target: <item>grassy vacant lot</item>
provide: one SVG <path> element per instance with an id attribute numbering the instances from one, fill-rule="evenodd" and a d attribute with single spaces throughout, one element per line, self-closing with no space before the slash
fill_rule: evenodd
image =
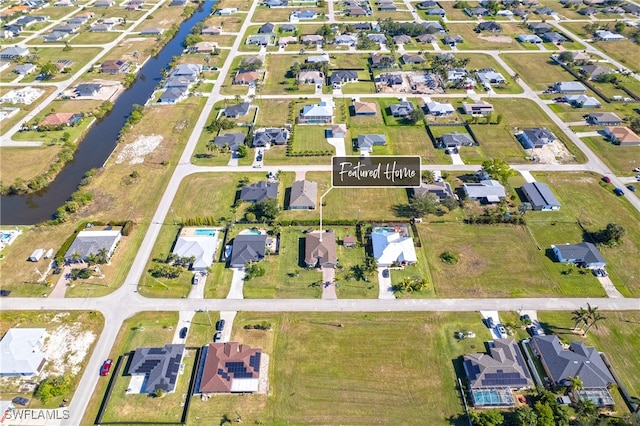
<path id="1" fill-rule="evenodd" d="M 175 331 L 172 329 L 178 324 L 178 312 L 142 312 L 124 320 L 109 356 L 115 362 L 118 357 L 139 347 L 159 347 L 171 342 Z M 139 416 L 147 416 L 148 421 L 163 421 L 161 416 L 176 413 L 181 413 L 181 408 L 176 404 L 169 407 L 167 397 L 177 396 L 181 400 L 182 392 L 177 392 L 160 399 L 153 399 L 145 395 L 125 395 L 124 391 L 127 387 L 119 388 L 119 384 L 129 384 L 129 377 L 123 376 L 125 366 L 123 366 L 117 379 L 116 388 L 108 405 L 105 421 L 116 419 L 122 421 L 134 421 L 135 410 Z M 87 408 L 82 424 L 93 424 L 109 381 L 102 378 L 98 383 Z M 185 374 L 180 377 L 180 384 L 187 381 L 191 370 L 185 368 Z M 118 404 L 126 404 L 127 410 L 120 413 L 121 417 L 117 417 Z M 137 410 L 130 409 L 132 401 L 138 404 Z M 176 421 L 172 415 L 163 419 L 166 421 Z M 160 418 L 153 418 L 154 415 Z"/>
<path id="2" fill-rule="evenodd" d="M 289 117 L 288 112 L 291 101 L 287 99 L 264 99 L 258 98 L 255 102 L 259 107 L 256 123 L 256 127 L 281 127 L 287 123 Z"/>
<path id="3" fill-rule="evenodd" d="M 456 367 L 460 354 L 484 350 L 483 341 L 490 337 L 476 313 L 450 314 L 344 314 L 338 313 L 272 314 L 242 313 L 237 316 L 232 338 L 262 349 L 270 356 L 270 395 L 251 395 L 243 397 L 232 395 L 219 395 L 205 402 L 193 399 L 188 424 L 210 424 L 225 415 L 240 414 L 244 423 L 285 424 L 393 424 L 399 422 L 409 425 L 444 424 L 447 418 L 458 415 L 463 411 L 456 388 Z M 258 323 L 268 320 L 273 326 L 273 331 L 246 331 L 241 325 Z M 479 337 L 458 341 L 453 336 L 458 330 L 473 330 Z"/>
<path id="4" fill-rule="evenodd" d="M 98 44 L 104 44 L 109 43 L 115 40 L 122 33 L 118 32 L 82 32 L 75 37 L 71 40 L 73 45 Z"/>
<path id="5" fill-rule="evenodd" d="M 496 85 L 492 85 L 493 90 L 497 93 L 508 93 L 513 94 L 518 93 L 522 93 L 522 88 L 510 76 L 491 56 L 483 54 L 466 54 L 460 58 L 469 58 L 470 62 L 466 69 L 474 69 L 493 68 L 505 78 L 507 82 L 504 86 Z M 479 83 L 475 90 L 484 90 Z"/>
<path id="6" fill-rule="evenodd" d="M 153 49 L 157 46 L 158 42 L 155 38 L 147 37 L 140 37 L 136 35 L 135 36 L 124 38 L 119 44 L 103 57 L 102 61 L 111 59 L 115 60 L 120 59 L 124 59 L 131 62 L 138 62 L 133 56 L 133 52 L 138 51 L 139 55 L 139 58 L 145 58 L 151 55 Z"/>
<path id="7" fill-rule="evenodd" d="M 560 81 L 573 81 L 575 80 L 571 75 L 550 59 L 550 53 L 541 53 L 539 54 L 507 54 L 501 55 L 507 64 L 513 68 L 516 73 L 534 90 L 542 91 L 555 82 Z"/>
<path id="8" fill-rule="evenodd" d="M 66 74 L 59 73 L 53 76 L 49 81 L 60 81 L 68 79 L 82 67 L 95 57 L 103 49 L 99 48 L 77 47 L 67 51 L 63 51 L 63 47 L 53 47 L 49 48 L 41 48 L 37 50 L 40 57 L 40 63 L 55 62 L 61 59 L 67 59 L 73 61 L 70 72 Z M 29 83 L 34 82 L 38 74 L 39 73 L 32 73 L 21 80 L 21 83 Z"/>
<path id="9" fill-rule="evenodd" d="M 289 18 L 292 12 L 296 10 L 311 10 L 316 12 L 318 16 L 314 21 L 303 21 L 304 23 L 320 21 L 324 19 L 320 15 L 328 12 L 328 6 L 325 5 L 323 8 L 311 7 L 289 8 L 271 8 L 260 6 L 257 7 L 251 19 L 252 22 L 262 23 L 267 22 L 289 22 Z"/>
<path id="10" fill-rule="evenodd" d="M 633 168 L 637 167 L 640 163 L 640 153 L 637 147 L 624 146 L 614 145 L 601 136 L 589 137 L 581 139 L 594 151 L 597 152 L 599 157 L 617 174 L 623 176 L 631 174 Z"/>
<path id="11" fill-rule="evenodd" d="M 94 121 L 94 117 L 88 117 L 83 119 L 81 123 L 76 126 L 67 127 L 62 130 L 48 131 L 38 132 L 40 131 L 25 131 L 14 134 L 13 139 L 17 141 L 39 141 L 46 145 L 57 144 L 66 132 L 70 134 L 69 141 L 76 144 Z M 38 119 L 41 117 L 35 117 Z"/>
<path id="12" fill-rule="evenodd" d="M 334 152 L 335 148 L 326 141 L 326 131 L 329 127 L 313 125 L 299 125 L 295 127 L 292 146 L 292 150 L 295 152 L 308 151 L 324 151 L 329 150 Z"/>
<path id="13" fill-rule="evenodd" d="M 525 227 L 515 226 L 472 226 L 455 223 L 439 224 L 433 223 L 417 225 L 423 244 L 428 247 L 427 256 L 437 297 L 542 297 L 555 295 L 570 296 L 604 296 L 604 292 L 594 276 L 590 275 L 560 275 L 565 266 L 554 262 L 545 255 L 545 247 L 537 248 L 535 242 Z M 445 251 L 451 251 L 459 256 L 459 262 L 454 265 L 448 265 L 442 262 L 438 256 Z"/>
<path id="14" fill-rule="evenodd" d="M 515 50 L 522 49 L 520 45 L 515 39 L 515 37 L 525 31 L 516 24 L 512 24 L 501 22 L 499 23 L 503 28 L 501 32 L 494 35 L 488 32 L 478 33 L 474 31 L 475 25 L 471 24 L 448 24 L 447 27 L 450 34 L 456 34 L 463 37 L 466 49 L 473 50 L 486 50 L 497 49 L 502 51 L 507 50 Z M 462 12 L 466 16 L 466 20 L 470 18 Z"/>
<path id="15" fill-rule="evenodd" d="M 28 380 L 20 379 L 15 380 L 4 378 L 0 390 L 4 398 L 10 400 L 15 397 L 26 397 L 30 400 L 28 408 L 56 408 L 62 403 L 63 399 L 72 397 L 85 369 L 85 365 L 91 356 L 95 344 L 104 326 L 104 318 L 99 312 L 75 311 L 47 311 L 38 310 L 34 311 L 3 311 L 0 315 L 0 335 L 4 335 L 11 327 L 30 328 L 43 328 L 52 333 L 62 326 L 71 328 L 75 331 L 90 332 L 95 336 L 94 342 L 88 350 L 84 358 L 78 365 L 81 369 L 74 375 L 68 371 L 64 372 L 71 377 L 71 387 L 69 392 L 64 395 L 53 398 L 46 404 L 28 394 L 18 393 L 19 385 Z M 61 374 L 52 369 L 52 363 L 48 362 L 43 368 L 43 372 L 49 373 L 54 376 Z M 76 354 L 68 354 L 71 356 Z"/>
<path id="16" fill-rule="evenodd" d="M 39 147 L 4 147 L 0 148 L 0 182 L 8 186 L 14 182 L 17 177 L 28 180 L 42 173 L 46 172 L 50 163 L 54 160 L 61 149 L 60 145 L 48 145 Z"/>
<path id="17" fill-rule="evenodd" d="M 298 90 L 289 90 L 295 85 L 295 79 L 289 70 L 294 63 L 304 63 L 304 57 L 301 55 L 268 55 L 266 67 L 267 71 L 261 94 L 267 95 L 278 94 L 302 94 L 300 95 L 313 94 L 315 91 L 315 86 L 308 84 L 300 84 Z"/>
<path id="18" fill-rule="evenodd" d="M 640 394 L 640 358 L 634 355 L 640 344 L 640 334 L 638 326 L 640 322 L 640 311 L 617 312 L 609 311 L 601 313 L 607 318 L 599 323 L 598 328 L 592 327 L 587 336 L 583 338 L 572 332 L 574 323 L 569 312 L 558 312 L 538 311 L 538 317 L 543 326 L 551 331 L 564 341 L 583 341 L 586 345 L 594 346 L 597 350 L 605 352 L 615 371 L 621 378 L 625 386 L 632 396 Z M 620 409 L 627 410 L 623 407 L 617 407 Z"/>
<path id="19" fill-rule="evenodd" d="M 224 32 L 237 32 L 241 27 L 246 15 L 242 14 L 236 14 L 238 15 L 226 16 L 218 16 L 216 15 L 208 17 L 204 22 L 205 26 L 222 26 Z"/>
<path id="20" fill-rule="evenodd" d="M 548 183 L 562 205 L 561 210 L 556 213 L 555 221 L 572 222 L 579 218 L 588 232 L 595 232 L 604 228 L 609 223 L 616 223 L 621 225 L 628 231 L 620 246 L 612 247 L 598 247 L 607 262 L 607 268 L 611 279 L 616 286 L 624 295 L 637 297 L 640 292 L 640 283 L 637 278 L 640 274 L 640 263 L 634 261 L 640 254 L 640 215 L 629 203 L 624 197 L 617 197 L 612 193 L 613 186 L 600 182 L 600 175 L 583 173 L 555 174 L 536 174 L 536 179 Z M 556 243 L 579 242 L 562 237 L 562 233 L 556 233 Z"/>

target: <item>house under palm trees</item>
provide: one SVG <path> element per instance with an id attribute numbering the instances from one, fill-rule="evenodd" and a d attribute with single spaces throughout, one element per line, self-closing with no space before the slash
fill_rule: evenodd
<path id="1" fill-rule="evenodd" d="M 71 245 L 65 254 L 65 261 L 70 262 L 86 262 L 91 258 L 97 256 L 105 257 L 107 260 L 112 257 L 119 242 L 122 236 L 120 228 L 114 230 L 109 227 L 102 230 L 84 230 L 79 232 Z"/>

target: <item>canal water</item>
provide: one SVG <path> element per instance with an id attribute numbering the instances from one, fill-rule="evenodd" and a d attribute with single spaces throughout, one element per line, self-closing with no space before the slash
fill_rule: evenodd
<path id="1" fill-rule="evenodd" d="M 58 207 L 62 206 L 70 197 L 87 171 L 93 168 L 98 168 L 103 165 L 115 148 L 119 132 L 132 110 L 134 104 L 144 105 L 162 78 L 162 72 L 168 65 L 174 56 L 181 55 L 183 48 L 182 43 L 194 25 L 209 16 L 215 1 L 204 1 L 190 18 L 182 23 L 177 34 L 156 56 L 149 59 L 139 71 L 134 83 L 116 99 L 112 111 L 92 126 L 75 152 L 74 160 L 68 163 L 46 189 L 31 194 L 0 197 L 0 225 L 31 225 L 51 219 Z M 176 8 L 176 14 L 181 13 L 182 8 Z"/>

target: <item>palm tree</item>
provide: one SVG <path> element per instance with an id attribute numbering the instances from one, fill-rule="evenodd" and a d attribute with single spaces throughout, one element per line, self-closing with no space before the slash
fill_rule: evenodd
<path id="1" fill-rule="evenodd" d="M 587 322 L 587 315 L 588 311 L 580 306 L 579 310 L 573 311 L 572 314 L 572 320 L 574 320 L 575 321 L 574 330 L 577 329 L 579 324 L 583 322 L 583 326 L 579 328 L 582 328 Z"/>
<path id="2" fill-rule="evenodd" d="M 595 307 L 593 311 L 589 316 L 591 323 L 590 323 L 585 331 L 585 335 L 587 334 L 591 327 L 595 325 L 597 330 L 599 328 L 597 323 L 603 320 L 607 318 L 606 317 L 602 315 L 597 311 L 598 307 Z"/>
<path id="3" fill-rule="evenodd" d="M 578 375 L 574 376 L 570 376 L 566 379 L 569 383 L 569 389 L 572 393 L 580 390 L 583 389 L 583 381 L 580 379 Z"/>

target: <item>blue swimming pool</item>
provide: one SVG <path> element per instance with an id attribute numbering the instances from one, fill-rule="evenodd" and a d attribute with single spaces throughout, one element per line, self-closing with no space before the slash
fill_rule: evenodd
<path id="1" fill-rule="evenodd" d="M 249 235 L 260 235 L 263 233 L 259 230 L 246 230 L 242 232 L 242 234 Z"/>
<path id="2" fill-rule="evenodd" d="M 215 236 L 215 230 L 209 229 L 197 229 L 194 231 L 194 235 L 199 236 L 211 236 L 211 237 Z"/>

